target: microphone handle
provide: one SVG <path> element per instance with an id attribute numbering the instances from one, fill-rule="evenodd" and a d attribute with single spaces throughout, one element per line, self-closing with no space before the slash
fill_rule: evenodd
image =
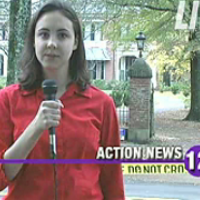
<path id="1" fill-rule="evenodd" d="M 50 145 L 51 159 L 56 159 L 57 155 L 56 148 L 56 140 L 55 127 L 51 127 L 50 129 L 49 127 L 49 133 L 50 141 Z"/>
<path id="2" fill-rule="evenodd" d="M 56 134 L 55 127 L 51 127 L 50 129 L 49 127 L 49 131 L 50 145 L 50 151 L 51 159 L 56 159 L 57 155 L 56 148 Z M 52 100 L 55 101 L 56 99 L 56 94 L 49 94 L 51 95 L 47 95 L 46 99 L 48 100 Z"/>

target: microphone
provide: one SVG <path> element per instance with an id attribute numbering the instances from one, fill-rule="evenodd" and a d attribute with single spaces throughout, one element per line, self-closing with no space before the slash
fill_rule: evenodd
<path id="1" fill-rule="evenodd" d="M 43 90 L 46 100 L 54 100 L 54 101 L 56 100 L 57 86 L 56 81 L 51 79 L 47 79 L 42 82 L 42 86 Z M 52 128 L 49 128 L 50 146 L 51 159 L 56 159 L 57 154 L 56 149 L 56 134 L 55 127 L 50 127 Z"/>

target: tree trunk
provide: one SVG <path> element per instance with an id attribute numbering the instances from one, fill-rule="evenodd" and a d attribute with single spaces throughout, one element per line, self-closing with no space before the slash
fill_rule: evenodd
<path id="1" fill-rule="evenodd" d="M 9 85 L 14 83 L 18 80 L 17 79 L 19 73 L 19 69 L 18 64 L 20 57 L 20 55 L 23 49 L 25 37 L 29 21 L 30 21 L 31 11 L 31 0 L 11 0 L 10 5 L 10 24 L 9 31 L 10 29 L 9 40 L 8 61 L 8 66 L 7 85 Z"/>
<path id="2" fill-rule="evenodd" d="M 191 104 L 189 113 L 185 120 L 194 121 L 200 121 L 200 79 L 200 51 L 193 51 L 195 52 L 191 52 L 190 66 L 191 72 Z M 200 10 L 198 10 L 198 18 L 195 31 L 191 31 L 189 37 L 189 42 L 194 42 L 197 44 L 199 43 L 200 35 L 199 36 L 200 32 Z M 190 9 L 192 12 L 192 1 L 190 4 Z"/>
<path id="3" fill-rule="evenodd" d="M 194 54 L 193 58 L 191 58 L 191 104 L 190 111 L 187 117 L 186 116 L 186 120 L 195 121 L 200 121 L 200 51 L 195 51 Z"/>
<path id="4" fill-rule="evenodd" d="M 16 66 L 15 59 L 17 43 L 17 38 L 15 22 L 17 21 L 17 14 L 19 10 L 19 8 L 20 0 L 11 0 L 10 5 L 9 25 L 9 36 L 8 53 L 8 58 L 7 83 L 6 85 L 10 85 L 10 84 L 14 83 L 15 79 L 15 70 Z"/>

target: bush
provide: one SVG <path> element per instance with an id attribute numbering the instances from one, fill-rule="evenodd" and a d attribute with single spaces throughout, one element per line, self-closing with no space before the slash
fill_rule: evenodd
<path id="1" fill-rule="evenodd" d="M 2 88 L 6 87 L 6 79 L 7 81 L 6 77 L 0 77 L 0 89 L 4 89 Z"/>
<path id="2" fill-rule="evenodd" d="M 128 107 L 130 103 L 130 92 L 127 88 L 127 90 L 125 90 L 123 98 L 124 105 Z"/>
<path id="3" fill-rule="evenodd" d="M 174 84 L 171 86 L 171 90 L 174 95 L 178 94 L 180 91 L 180 85 L 176 84 Z"/>
<path id="4" fill-rule="evenodd" d="M 173 94 L 176 94 L 180 92 L 181 90 L 183 94 L 186 98 L 187 97 L 190 95 L 191 91 L 190 83 L 189 85 L 188 82 L 183 83 L 185 82 L 178 82 L 176 83 L 171 86 L 171 90 Z"/>
<path id="5" fill-rule="evenodd" d="M 98 79 L 100 80 L 93 80 L 92 83 L 93 85 L 102 90 L 107 90 L 107 84 L 105 80 Z"/>
<path id="6" fill-rule="evenodd" d="M 107 87 L 108 90 L 118 90 L 120 86 L 120 81 L 116 80 L 112 80 L 108 82 Z"/>
<path id="7" fill-rule="evenodd" d="M 116 107 L 118 107 L 122 106 L 123 102 L 123 94 L 124 96 L 123 91 L 117 90 L 113 90 L 111 94 L 110 95 L 113 99 Z"/>
<path id="8" fill-rule="evenodd" d="M 190 85 L 186 84 L 183 84 L 182 87 L 182 89 L 181 89 L 183 93 L 184 96 L 187 97 L 190 95 L 191 91 L 191 89 Z"/>
<path id="9" fill-rule="evenodd" d="M 183 93 L 184 96 L 187 97 L 190 95 L 190 91 L 184 90 Z"/>
<path id="10" fill-rule="evenodd" d="M 160 87 L 159 91 L 162 93 L 165 91 L 170 91 L 171 90 L 170 86 L 166 86 L 165 84 L 161 83 L 159 89 Z"/>

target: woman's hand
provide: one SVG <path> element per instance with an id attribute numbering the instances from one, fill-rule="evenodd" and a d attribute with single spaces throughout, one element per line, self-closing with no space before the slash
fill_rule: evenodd
<path id="1" fill-rule="evenodd" d="M 43 131 L 48 129 L 52 127 L 57 127 L 61 118 L 61 106 L 62 108 L 64 107 L 60 100 L 55 101 L 49 100 L 47 101 L 43 101 L 41 104 L 37 114 L 35 118 L 35 124 L 36 128 L 39 132 L 43 132 Z"/>

